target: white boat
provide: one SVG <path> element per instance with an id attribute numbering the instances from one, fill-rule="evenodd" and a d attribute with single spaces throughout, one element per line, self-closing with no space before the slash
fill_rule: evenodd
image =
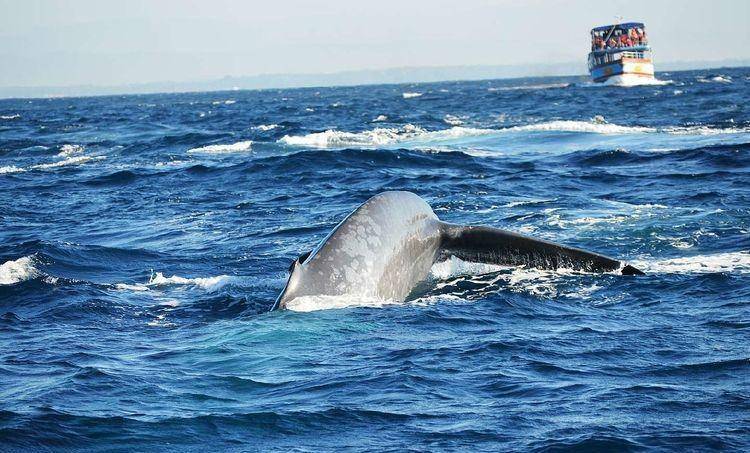
<path id="1" fill-rule="evenodd" d="M 591 30 L 591 51 L 588 57 L 588 65 L 590 74 L 594 82 L 610 85 L 621 85 L 626 86 L 658 83 L 654 76 L 651 47 L 649 45 L 644 24 L 637 22 L 627 22 L 629 23 L 616 24 L 597 27 Z"/>

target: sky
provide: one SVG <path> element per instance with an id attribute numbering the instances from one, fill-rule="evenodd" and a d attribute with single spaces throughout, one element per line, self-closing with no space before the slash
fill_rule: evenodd
<path id="1" fill-rule="evenodd" d="M 646 23 L 656 61 L 696 61 L 750 58 L 750 0 L 557 1 L 525 0 L 307 0 L 240 1 L 236 0 L 117 0 L 0 0 L 0 86 L 21 86 L 118 85 L 166 81 L 192 81 L 263 74 L 329 73 L 350 70 L 374 70 L 398 67 L 476 65 L 512 65 L 585 61 L 589 46 L 589 29 L 595 26 L 612 23 L 617 16 Z"/>

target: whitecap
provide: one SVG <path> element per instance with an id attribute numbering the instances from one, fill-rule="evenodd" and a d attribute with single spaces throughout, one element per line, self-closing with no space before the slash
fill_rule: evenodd
<path id="1" fill-rule="evenodd" d="M 176 285 L 186 285 L 199 287 L 209 291 L 215 291 L 233 282 L 234 280 L 233 276 L 222 275 L 211 277 L 205 277 L 187 278 L 175 275 L 166 278 L 163 273 L 157 272 L 152 274 L 149 280 L 146 284 L 146 287 L 152 287 Z"/>
<path id="2" fill-rule="evenodd" d="M 113 286 L 118 290 L 135 291 L 139 292 L 144 291 L 149 291 L 150 288 L 148 286 L 140 284 L 132 284 L 118 283 Z"/>
<path id="3" fill-rule="evenodd" d="M 277 124 L 263 124 L 252 127 L 253 130 L 265 131 L 269 131 L 275 129 L 279 127 Z"/>
<path id="4" fill-rule="evenodd" d="M 420 142 L 436 140 L 442 140 L 496 133 L 497 130 L 458 127 L 437 131 L 427 131 L 417 126 L 408 124 L 399 128 L 376 128 L 371 130 L 356 133 L 333 130 L 308 134 L 303 136 L 284 136 L 277 142 L 288 145 L 303 146 L 321 148 L 332 148 L 353 146 L 370 147 L 380 146 L 411 141 Z"/>
<path id="5" fill-rule="evenodd" d="M 456 116 L 448 114 L 446 114 L 443 119 L 443 121 L 447 124 L 454 126 L 459 126 L 463 124 L 464 122 L 462 119 Z"/>
<path id="6" fill-rule="evenodd" d="M 541 131 L 546 132 L 550 131 L 563 132 L 576 132 L 605 134 L 619 134 L 642 133 L 656 132 L 656 128 L 636 126 L 624 126 L 598 121 L 557 120 L 553 121 L 512 127 L 505 130 L 514 131 Z"/>
<path id="7" fill-rule="evenodd" d="M 5 120 L 19 119 L 21 117 L 20 114 L 12 114 L 10 115 L 0 115 L 0 119 Z"/>
<path id="8" fill-rule="evenodd" d="M 0 174 L 7 174 L 14 173 L 23 172 L 26 170 L 25 169 L 15 166 L 12 165 L 8 166 L 4 166 L 0 167 Z"/>
<path id="9" fill-rule="evenodd" d="M 35 278 L 40 274 L 35 265 L 34 259 L 30 256 L 26 256 L 18 259 L 8 261 L 0 265 L 0 285 L 10 285 Z"/>
<path id="10" fill-rule="evenodd" d="M 408 99 L 420 97 L 424 94 L 423 93 L 417 92 L 405 92 L 401 94 L 404 99 Z"/>
<path id="11" fill-rule="evenodd" d="M 212 105 L 219 105 L 223 104 L 226 105 L 230 105 L 236 103 L 236 101 L 234 100 L 225 100 L 223 101 L 214 101 L 213 100 Z"/>
<path id="12" fill-rule="evenodd" d="M 70 156 L 83 153 L 85 148 L 83 145 L 71 144 L 65 144 L 60 147 L 60 151 L 57 155 L 61 157 L 70 157 Z"/>
<path id="13" fill-rule="evenodd" d="M 203 147 L 193 148 L 187 151 L 188 154 L 216 154 L 238 152 L 250 150 L 253 142 L 248 140 L 234 143 L 232 144 L 218 144 L 208 145 Z"/>
<path id="14" fill-rule="evenodd" d="M 52 163 L 35 165 L 29 168 L 40 170 L 50 169 L 60 167 L 71 165 L 76 165 L 85 163 L 91 161 L 95 161 L 102 160 L 106 158 L 105 156 L 76 156 L 67 158 L 61 161 Z"/>
<path id="15" fill-rule="evenodd" d="M 388 120 L 388 117 L 385 115 L 381 114 L 379 115 L 370 122 L 383 122 Z"/>

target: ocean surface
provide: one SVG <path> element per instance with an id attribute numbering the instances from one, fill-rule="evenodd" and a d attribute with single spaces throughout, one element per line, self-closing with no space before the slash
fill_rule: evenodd
<path id="1" fill-rule="evenodd" d="M 663 84 L 628 88 L 595 86 L 579 77 L 372 86 L 0 101 L 0 451 L 76 450 L 87 451 L 177 450 L 182 451 L 450 450 L 603 451 L 750 449 L 750 68 L 657 74 Z M 285 283 L 289 263 L 324 237 L 342 218 L 370 197 L 384 190 L 412 190 L 430 203 L 441 220 L 491 225 L 621 258 L 646 271 L 643 277 L 488 266 L 452 260 L 434 265 L 430 277 L 405 301 L 311 300 L 284 311 L 268 312 Z"/>

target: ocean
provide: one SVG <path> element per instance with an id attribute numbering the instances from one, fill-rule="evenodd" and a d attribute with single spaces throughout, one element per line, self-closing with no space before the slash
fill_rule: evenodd
<path id="1" fill-rule="evenodd" d="M 0 100 L 0 451 L 311 451 L 344 449 L 355 451 L 605 451 L 750 449 L 750 68 L 659 73 L 660 85 L 624 88 L 595 86 L 582 77 L 567 77 L 322 88 L 65 98 Z M 409 190 L 425 199 L 443 221 L 494 226 L 617 257 L 647 272 L 641 277 L 481 265 L 453 259 L 434 265 L 429 277 L 404 303 L 359 299 L 315 300 L 280 311 L 268 312 L 284 285 L 290 261 L 311 248 L 351 211 L 374 194 L 389 190 Z"/>

